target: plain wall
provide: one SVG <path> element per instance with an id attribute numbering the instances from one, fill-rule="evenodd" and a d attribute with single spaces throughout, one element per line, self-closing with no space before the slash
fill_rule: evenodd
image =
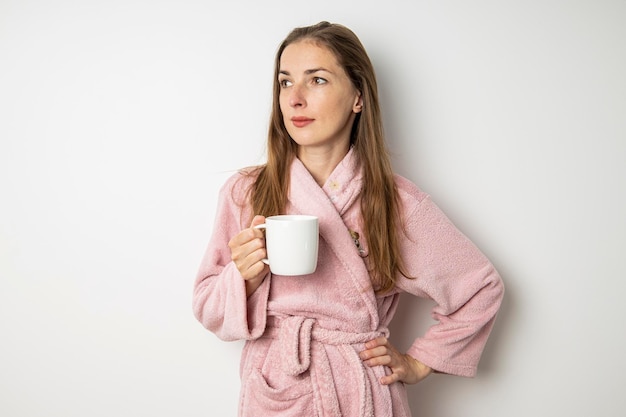
<path id="1" fill-rule="evenodd" d="M 450 218 L 489 256 L 503 276 L 508 293 L 475 379 L 436 375 L 409 389 L 414 415 L 427 417 L 622 416 L 624 411 L 626 283 L 624 252 L 626 245 L 626 2 L 617 0 L 557 1 L 321 1 L 317 2 L 160 0 L 69 1 L 0 0 L 0 416 L 236 416 L 240 343 L 224 343 L 200 326 L 191 315 L 192 283 L 213 225 L 218 188 L 236 169 L 263 161 L 275 49 L 291 28 L 327 20 L 345 24 L 359 35 L 376 66 L 388 139 L 396 169 L 433 196 Z M 395 344 L 404 349 L 430 324 L 429 302 L 404 297 L 393 328 Z"/>

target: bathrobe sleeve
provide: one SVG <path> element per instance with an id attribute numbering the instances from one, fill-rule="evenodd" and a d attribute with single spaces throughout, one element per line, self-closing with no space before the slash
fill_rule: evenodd
<path id="1" fill-rule="evenodd" d="M 436 304 L 431 314 L 437 322 L 421 337 L 415 340 L 407 353 L 439 372 L 471 377 L 475 375 L 480 357 L 500 306 L 504 291 L 502 280 L 492 264 L 470 240 L 460 232 L 426 194 L 413 190 L 410 200 L 414 203 L 407 205 L 406 229 L 408 236 L 401 247 L 408 272 L 414 279 L 401 278 L 398 284 L 399 288 L 415 295 L 432 299 Z"/>
<path id="2" fill-rule="evenodd" d="M 212 235 L 199 269 L 195 282 L 193 296 L 193 310 L 197 319 L 208 329 L 224 340 L 254 339 L 260 337 L 265 330 L 267 303 L 269 292 L 269 278 L 265 279 L 261 285 L 250 297 L 246 297 L 245 282 L 232 260 L 228 242 L 243 229 L 249 227 L 250 211 L 244 208 L 245 188 L 249 178 L 238 174 L 229 179 L 220 191 L 216 217 Z"/>

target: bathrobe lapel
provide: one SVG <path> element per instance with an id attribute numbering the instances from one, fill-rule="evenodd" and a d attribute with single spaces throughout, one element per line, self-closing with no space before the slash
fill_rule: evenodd
<path id="1" fill-rule="evenodd" d="M 335 170 L 324 188 L 320 187 L 299 159 L 295 158 L 291 166 L 291 177 L 288 213 L 317 215 L 319 219 L 320 238 L 325 241 L 342 265 L 349 278 L 351 285 L 347 287 L 345 291 L 356 291 L 362 299 L 364 306 L 370 315 L 371 330 L 376 330 L 380 323 L 375 295 L 372 287 L 370 277 L 364 259 L 359 256 L 358 250 L 342 217 L 346 210 L 354 209 L 353 204 L 359 204 L 357 200 L 361 189 L 362 179 L 361 171 L 356 165 L 356 159 L 351 150 Z M 332 193 L 340 188 L 340 192 Z"/>

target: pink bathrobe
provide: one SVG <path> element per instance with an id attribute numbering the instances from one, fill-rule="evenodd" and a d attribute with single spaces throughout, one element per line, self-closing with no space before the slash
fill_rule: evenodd
<path id="1" fill-rule="evenodd" d="M 403 209 L 405 229 L 400 245 L 406 269 L 414 279 L 399 277 L 396 289 L 389 294 L 375 295 L 365 264 L 349 231 L 358 231 L 362 237 L 358 194 L 361 188 L 362 179 L 351 151 L 335 170 L 323 188 L 319 186 L 299 160 L 294 160 L 291 169 L 291 181 L 287 213 L 319 216 L 320 243 L 317 271 L 311 275 L 295 277 L 269 275 L 253 295 L 247 298 L 243 279 L 231 259 L 228 241 L 249 225 L 252 213 L 245 203 L 245 192 L 252 179 L 241 174 L 234 175 L 221 190 L 215 227 L 195 283 L 193 307 L 196 317 L 208 329 L 224 340 L 246 340 L 240 367 L 242 385 L 238 415 L 256 417 L 287 416 L 359 416 L 401 417 L 410 415 L 404 384 L 381 385 L 379 380 L 389 368 L 364 366 L 358 355 L 366 341 L 389 334 L 388 326 L 395 312 L 400 291 L 435 300 L 433 316 L 438 322 L 414 342 L 407 353 L 439 372 L 472 377 L 503 297 L 503 285 L 497 272 L 483 254 L 454 226 L 425 193 L 404 178 L 396 177 Z M 361 237 L 360 243 L 367 255 L 367 244 Z"/>

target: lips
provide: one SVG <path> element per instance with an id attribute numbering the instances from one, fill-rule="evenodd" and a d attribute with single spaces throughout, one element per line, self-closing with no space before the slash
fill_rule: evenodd
<path id="1" fill-rule="evenodd" d="M 291 121 L 294 126 L 298 128 L 301 128 L 306 126 L 313 122 L 315 120 L 302 116 L 296 116 L 291 118 Z"/>

